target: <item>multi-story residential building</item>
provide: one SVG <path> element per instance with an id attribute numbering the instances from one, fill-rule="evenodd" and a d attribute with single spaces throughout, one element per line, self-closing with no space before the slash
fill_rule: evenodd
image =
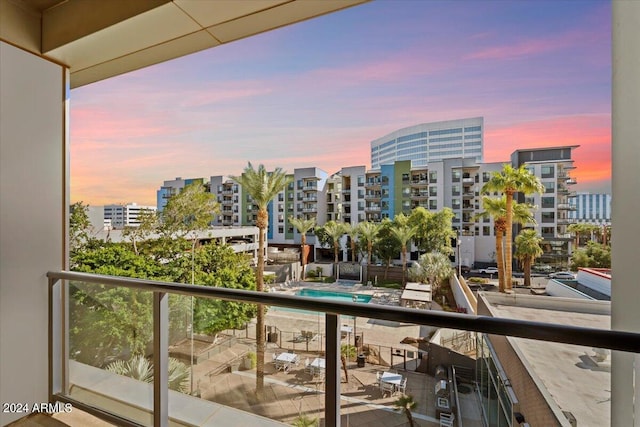
<path id="1" fill-rule="evenodd" d="M 104 220 L 105 224 L 114 229 L 129 227 L 137 227 L 140 225 L 139 218 L 140 213 L 144 211 L 151 212 L 155 212 L 157 208 L 154 206 L 141 206 L 134 203 L 128 204 L 113 204 L 104 206 Z"/>
<path id="2" fill-rule="evenodd" d="M 352 166 L 350 167 L 344 167 L 329 178 L 325 187 L 326 213 L 327 211 L 326 220 L 331 220 L 348 223 L 354 225 L 365 220 L 365 182 L 366 166 Z"/>
<path id="3" fill-rule="evenodd" d="M 228 226 L 232 226 L 248 225 L 246 221 L 243 223 L 243 199 L 241 186 L 229 177 L 225 176 L 210 176 L 209 191 L 215 195 L 220 207 L 220 213 L 214 221 L 215 225 Z"/>
<path id="4" fill-rule="evenodd" d="M 577 192 L 575 199 L 575 210 L 570 213 L 570 218 L 574 219 L 578 222 L 606 225 L 611 225 L 611 194 L 601 193 Z"/>
<path id="5" fill-rule="evenodd" d="M 490 178 L 492 173 L 500 171 L 504 163 L 481 163 L 472 158 L 461 157 L 428 162 L 423 166 L 414 166 L 410 160 L 397 161 L 366 172 L 365 205 L 366 220 L 379 221 L 385 218 L 393 218 L 400 213 L 408 214 L 413 208 L 420 207 L 436 212 L 447 206 L 454 212 L 453 226 L 459 233 L 460 251 L 456 251 L 457 262 L 470 266 L 475 263 L 487 264 L 496 262 L 495 235 L 492 217 L 477 218 L 483 210 L 481 188 Z M 573 166 L 570 150 L 576 147 L 556 147 L 542 149 L 518 150 L 512 154 L 511 163 L 516 167 L 525 162 L 531 172 L 538 176 L 545 187 L 545 194 L 530 196 L 526 201 L 538 206 L 535 214 L 540 232 L 545 240 L 545 254 L 541 262 L 566 263 L 570 252 L 570 238 L 565 227 L 573 221 L 567 214 L 575 208 L 570 199 L 576 195 L 567 187 L 576 182 L 568 175 Z M 525 197 L 519 197 L 523 203 Z"/>
<path id="6" fill-rule="evenodd" d="M 190 184 L 195 183 L 205 184 L 204 178 L 199 178 L 183 179 L 180 177 L 178 177 L 173 180 L 164 181 L 163 185 L 160 188 L 157 192 L 157 208 L 158 212 L 162 212 L 163 209 L 166 205 L 168 199 L 174 195 L 178 194 L 184 187 Z"/>
<path id="7" fill-rule="evenodd" d="M 371 142 L 371 163 L 372 169 L 377 169 L 382 165 L 395 163 L 395 161 L 410 160 L 413 166 L 424 166 L 429 162 L 452 158 L 473 158 L 481 163 L 483 159 L 483 144 L 484 126 L 482 117 L 462 119 L 421 124 L 397 130 Z"/>
<path id="8" fill-rule="evenodd" d="M 293 181 L 268 204 L 269 220 L 267 235 L 270 244 L 292 244 L 300 241 L 295 237 L 298 233 L 289 221 L 290 217 L 309 219 L 313 217 L 317 219 L 317 223 L 321 225 L 325 223 L 327 206 L 325 185 L 328 179 L 328 173 L 318 168 L 310 167 L 294 169 L 293 173 L 289 175 Z M 242 186 L 226 176 L 211 176 L 209 184 L 210 191 L 215 194 L 220 205 L 221 212 L 215 221 L 216 225 L 231 226 L 243 226 L 254 225 L 257 218 L 257 208 L 250 195 L 242 190 Z M 313 237 L 309 236 L 311 240 L 313 244 Z"/>
<path id="9" fill-rule="evenodd" d="M 544 253 L 538 260 L 543 263 L 567 265 L 572 249 L 571 245 L 572 239 L 567 230 L 567 226 L 577 221 L 569 215 L 575 208 L 574 200 L 577 192 L 570 190 L 570 186 L 576 182 L 570 175 L 571 170 L 575 169 L 574 162 L 571 157 L 573 150 L 579 146 L 562 146 L 558 147 L 516 150 L 510 157 L 513 167 L 524 165 L 535 175 L 539 177 L 545 189 L 543 194 L 536 194 L 526 197 L 520 193 L 517 197 L 518 202 L 528 202 L 538 207 L 534 213 L 537 226 L 544 240 L 542 245 Z M 515 226 L 518 231 L 522 226 Z"/>

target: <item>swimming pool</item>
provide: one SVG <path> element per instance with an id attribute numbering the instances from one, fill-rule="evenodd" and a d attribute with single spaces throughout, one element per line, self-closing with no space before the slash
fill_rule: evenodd
<path id="1" fill-rule="evenodd" d="M 347 302 L 369 303 L 372 298 L 372 295 L 364 295 L 352 293 L 331 291 L 317 289 L 313 289 L 303 288 L 305 289 L 298 290 L 295 295 L 299 296 L 323 299 L 328 300 Z M 270 310 L 278 311 L 293 312 L 307 314 L 317 315 L 319 312 L 283 307 L 272 306 Z M 353 299 L 354 295 L 356 298 L 355 302 Z M 345 318 L 351 318 L 353 317 L 347 316 Z"/>
<path id="2" fill-rule="evenodd" d="M 319 289 L 309 289 L 305 288 L 298 291 L 296 293 L 297 296 L 301 296 L 308 297 L 325 299 L 337 301 L 349 302 L 368 303 L 372 299 L 372 295 L 363 295 L 352 293 L 331 291 L 327 291 Z M 354 302 L 354 296 L 356 299 Z"/>

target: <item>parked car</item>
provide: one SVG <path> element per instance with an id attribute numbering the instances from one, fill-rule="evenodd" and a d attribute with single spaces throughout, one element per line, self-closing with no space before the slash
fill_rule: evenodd
<path id="1" fill-rule="evenodd" d="M 575 280 L 577 276 L 573 273 L 568 271 L 559 271 L 561 272 L 557 272 L 549 274 L 548 277 L 553 279 L 568 280 Z"/>
<path id="2" fill-rule="evenodd" d="M 479 273 L 488 274 L 498 274 L 498 268 L 496 267 L 488 267 L 477 270 Z"/>

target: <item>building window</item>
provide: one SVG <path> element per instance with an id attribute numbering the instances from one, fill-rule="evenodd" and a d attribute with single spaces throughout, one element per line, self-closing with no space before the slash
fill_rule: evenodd
<path id="1" fill-rule="evenodd" d="M 491 234 L 490 226 L 483 226 L 482 229 L 482 235 L 485 236 L 490 236 Z"/>
<path id="2" fill-rule="evenodd" d="M 429 175 L 429 183 L 437 183 L 437 172 L 435 171 L 430 171 L 428 175 Z"/>
<path id="3" fill-rule="evenodd" d="M 485 183 L 489 181 L 491 176 L 490 172 L 483 172 L 482 175 L 482 179 Z"/>
<path id="4" fill-rule="evenodd" d="M 554 193 L 555 189 L 555 183 L 552 181 L 546 181 L 548 182 L 543 182 L 543 184 L 545 188 L 545 193 Z"/>
<path id="5" fill-rule="evenodd" d="M 432 210 L 437 210 L 437 201 L 435 200 L 429 200 L 429 209 Z"/>
<path id="6" fill-rule="evenodd" d="M 452 171 L 452 181 L 455 182 L 460 182 L 461 176 L 461 172 L 457 170 L 453 170 L 455 171 Z"/>
<path id="7" fill-rule="evenodd" d="M 553 197 L 542 197 L 541 200 L 541 207 L 544 208 L 554 208 L 555 206 L 555 198 Z"/>
<path id="8" fill-rule="evenodd" d="M 283 226 L 279 226 L 278 228 L 278 232 L 279 234 L 283 234 L 284 232 L 284 228 Z"/>
<path id="9" fill-rule="evenodd" d="M 542 212 L 542 223 L 551 223 L 555 222 L 555 212 Z"/>
<path id="10" fill-rule="evenodd" d="M 459 185 L 453 185 L 452 188 L 452 196 L 460 196 L 461 193 L 460 192 L 461 190 Z"/>
<path id="11" fill-rule="evenodd" d="M 429 196 L 433 197 L 437 196 L 437 187 L 433 186 L 432 186 L 430 187 L 429 188 Z"/>
<path id="12" fill-rule="evenodd" d="M 541 170 L 541 177 L 544 178 L 554 178 L 554 174 L 555 168 L 553 165 L 542 165 Z"/>
<path id="13" fill-rule="evenodd" d="M 452 202 L 452 209 L 460 209 L 460 199 L 453 199 Z"/>
<path id="14" fill-rule="evenodd" d="M 360 186 L 364 186 L 365 179 L 364 176 L 358 176 L 357 179 L 357 185 Z"/>

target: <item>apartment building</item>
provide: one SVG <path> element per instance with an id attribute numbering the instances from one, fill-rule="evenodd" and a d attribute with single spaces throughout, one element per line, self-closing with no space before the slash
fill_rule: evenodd
<path id="1" fill-rule="evenodd" d="M 339 171 L 329 177 L 325 188 L 326 212 L 326 221 L 335 221 L 349 223 L 354 225 L 365 220 L 365 186 L 366 166 L 351 166 L 349 167 L 344 167 Z"/>
<path id="2" fill-rule="evenodd" d="M 205 178 L 193 178 L 185 179 L 178 177 L 173 180 L 164 181 L 163 185 L 160 188 L 157 192 L 156 198 L 157 202 L 157 208 L 158 212 L 162 212 L 163 209 L 166 205 L 168 199 L 177 194 L 186 186 L 195 183 L 205 184 Z"/>
<path id="3" fill-rule="evenodd" d="M 588 223 L 602 225 L 611 225 L 611 194 L 601 193 L 577 192 L 575 199 L 575 210 L 570 212 L 570 218 L 574 219 L 578 222 Z"/>
<path id="4" fill-rule="evenodd" d="M 214 225 L 225 226 L 233 226 L 248 225 L 243 220 L 242 214 L 244 205 L 241 186 L 227 176 L 210 176 L 209 189 L 216 197 L 216 199 L 220 206 L 220 213 L 214 221 Z"/>
<path id="5" fill-rule="evenodd" d="M 572 238 L 566 227 L 577 220 L 570 215 L 575 209 L 575 202 L 576 192 L 569 188 L 577 182 L 571 176 L 571 172 L 575 167 L 571 152 L 579 146 L 561 146 L 556 147 L 534 149 L 516 150 L 511 156 L 512 166 L 517 167 L 523 165 L 540 179 L 544 187 L 544 193 L 525 197 L 522 193 L 517 195 L 517 201 L 530 203 L 538 207 L 534 212 L 537 227 L 543 239 L 542 245 L 544 254 L 539 258 L 539 262 L 567 266 L 572 249 Z M 523 226 L 516 225 L 514 230 L 519 231 Z"/>
<path id="6" fill-rule="evenodd" d="M 113 204 L 104 206 L 104 225 L 113 229 L 117 229 L 127 227 L 137 227 L 140 225 L 139 216 L 142 212 L 154 212 L 157 210 L 156 206 L 141 206 L 134 203 L 128 204 Z"/>
<path id="7" fill-rule="evenodd" d="M 371 142 L 371 163 L 372 169 L 376 169 L 383 165 L 405 160 L 410 160 L 413 166 L 424 166 L 429 162 L 451 158 L 473 158 L 479 162 L 483 162 L 483 139 L 484 131 L 483 116 L 474 118 L 461 119 L 420 124 L 400 129 Z"/>

